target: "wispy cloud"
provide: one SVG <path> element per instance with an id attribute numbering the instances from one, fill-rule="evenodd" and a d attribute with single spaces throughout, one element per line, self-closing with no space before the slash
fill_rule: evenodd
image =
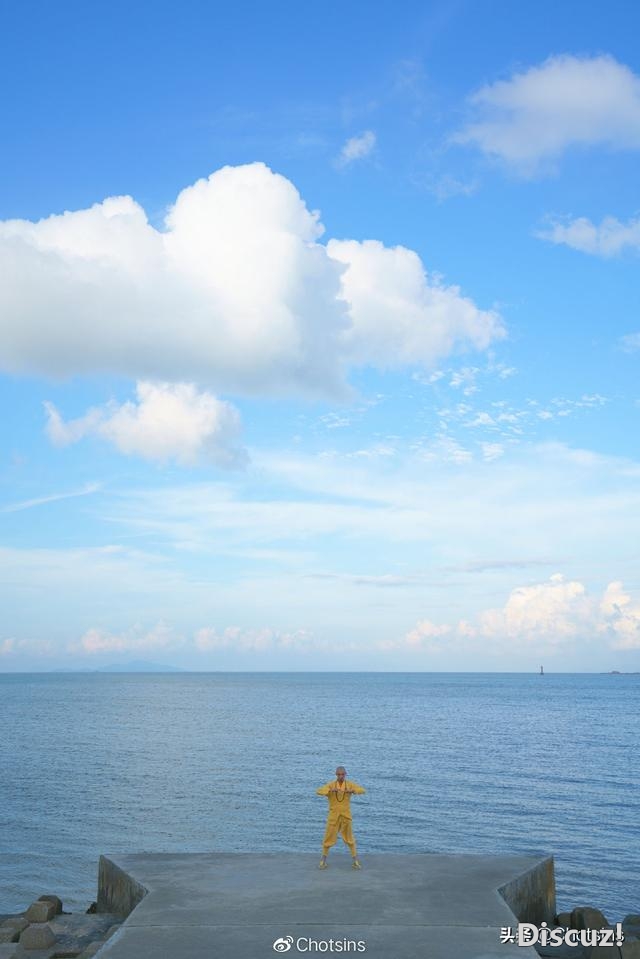
<path id="1" fill-rule="evenodd" d="M 620 347 L 626 352 L 635 352 L 640 350 L 640 331 L 622 336 L 619 341 Z"/>
<path id="2" fill-rule="evenodd" d="M 376 134 L 370 130 L 366 130 L 361 134 L 348 139 L 343 145 L 337 160 L 337 165 L 341 167 L 345 167 L 355 162 L 363 159 L 367 157 L 373 152 L 377 141 Z"/>
<path id="3" fill-rule="evenodd" d="M 0 512 L 7 513 L 16 512 L 58 501 L 68 499 L 90 495 L 99 491 L 102 488 L 100 483 L 90 483 L 78 490 L 61 493 L 52 494 L 18 502 L 0 507 Z"/>
<path id="4" fill-rule="evenodd" d="M 418 443 L 423 450 L 429 446 L 434 453 L 437 443 L 444 450 L 443 442 L 462 442 L 459 431 L 464 431 L 464 435 L 473 434 L 485 459 L 504 451 L 503 442 L 511 444 L 523 442 L 526 437 L 538 435 L 543 424 L 567 419 L 589 411 L 600 409 L 609 403 L 610 399 L 600 394 L 583 394 L 577 398 L 563 397 L 552 397 L 545 402 L 529 399 L 519 404 L 505 400 L 493 400 L 484 405 L 474 403 L 472 396 L 477 390 L 474 370 L 451 380 L 448 385 L 463 392 L 467 399 L 462 402 L 454 402 L 436 409 L 439 426 L 435 439 L 430 444 Z M 458 434 L 457 439 L 452 436 L 453 432 Z"/>
<path id="5" fill-rule="evenodd" d="M 599 225 L 584 217 L 563 220 L 549 217 L 549 226 L 534 233 L 539 238 L 560 245 L 565 245 L 581 252 L 605 258 L 610 258 L 620 255 L 626 248 L 636 252 L 640 251 L 640 218 L 632 219 L 625 223 L 609 215 L 603 219 Z"/>
<path id="6" fill-rule="evenodd" d="M 426 617 L 450 641 L 473 640 L 477 664 L 484 654 L 483 636 L 495 620 L 481 619 L 483 610 L 503 609 L 512 591 L 523 588 L 521 571 L 565 558 L 571 581 L 586 585 L 591 581 L 634 583 L 633 547 L 623 554 L 619 543 L 640 540 L 639 465 L 552 443 L 509 450 L 496 459 L 449 462 L 413 457 L 354 458 L 345 453 L 329 457 L 255 452 L 252 468 L 232 483 L 194 483 L 121 491 L 100 502 L 105 521 L 122 536 L 142 535 L 150 545 L 147 552 L 116 545 L 89 549 L 1 549 L 0 562 L 10 573 L 0 585 L 0 605 L 21 604 L 21 627 L 7 638 L 37 637 L 42 614 L 30 612 L 36 595 L 39 609 L 65 607 L 64 635 L 54 621 L 46 632 L 65 650 L 70 633 L 78 636 L 76 656 L 177 645 L 200 628 L 213 629 L 202 640 L 234 654 L 226 624 L 235 624 L 246 636 L 245 647 L 265 642 L 269 649 L 281 649 L 280 638 L 311 628 L 320 640 L 338 644 L 347 629 L 373 651 L 378 640 L 396 637 Z M 634 643 L 635 599 L 615 601 L 627 613 L 608 622 L 613 632 L 597 634 L 611 643 Z M 174 623 L 171 634 L 130 623 Z M 539 600 L 561 597 L 554 587 L 540 593 Z M 6 642 L 5 655 L 23 655 L 14 643 Z M 497 591 L 506 598 L 502 606 L 488 599 Z M 464 450 L 450 450 L 451 457 L 464 458 Z"/>
<path id="7" fill-rule="evenodd" d="M 480 185 L 479 178 L 467 180 L 446 173 L 444 174 L 424 174 L 411 177 L 414 183 L 433 195 L 440 203 L 457 196 L 471 196 L 476 193 Z"/>

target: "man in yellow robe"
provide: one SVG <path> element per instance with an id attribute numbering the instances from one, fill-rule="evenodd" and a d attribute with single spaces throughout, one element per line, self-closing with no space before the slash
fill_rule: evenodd
<path id="1" fill-rule="evenodd" d="M 322 849 L 322 856 L 319 866 L 320 870 L 327 868 L 327 857 L 328 851 L 336 842 L 339 834 L 349 848 L 352 856 L 352 867 L 359 870 L 361 866 L 357 858 L 356 845 L 352 829 L 352 816 L 350 806 L 351 796 L 365 794 L 365 789 L 354 782 L 346 779 L 346 769 L 342 766 L 338 766 L 336 770 L 336 779 L 317 789 L 318 795 L 327 797 L 329 806 L 328 815 Z"/>

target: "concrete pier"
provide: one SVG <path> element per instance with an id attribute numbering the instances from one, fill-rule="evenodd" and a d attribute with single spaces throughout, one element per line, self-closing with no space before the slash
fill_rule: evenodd
<path id="1" fill-rule="evenodd" d="M 264 959 L 285 951 L 292 957 L 328 955 L 362 955 L 369 959 L 534 959 L 535 949 L 500 943 L 500 927 L 517 925 L 517 921 L 552 922 L 555 909 L 553 860 L 545 857 L 420 854 L 375 854 L 363 856 L 361 872 L 352 870 L 350 857 L 334 851 L 326 871 L 317 870 L 318 855 L 299 853 L 244 854 L 226 853 L 188 854 L 136 854 L 101 856 L 99 872 L 98 910 L 129 915 L 120 929 L 99 952 L 100 959 Z M 273 948 L 280 939 L 282 948 Z"/>

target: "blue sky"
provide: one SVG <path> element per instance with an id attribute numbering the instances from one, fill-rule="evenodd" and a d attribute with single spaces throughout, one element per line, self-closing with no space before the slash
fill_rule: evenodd
<path id="1" fill-rule="evenodd" d="M 0 395 L 3 407 L 0 470 L 0 670 L 90 668 L 139 658 L 195 669 L 537 670 L 640 670 L 640 463 L 638 457 L 640 318 L 638 304 L 640 104 L 639 15 L 634 4 L 401 3 L 301 4 L 24 4 L 4 8 L 0 60 L 4 88 L 14 91 L 0 106 Z"/>

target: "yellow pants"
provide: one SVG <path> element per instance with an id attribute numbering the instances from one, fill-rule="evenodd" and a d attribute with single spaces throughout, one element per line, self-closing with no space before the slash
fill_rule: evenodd
<path id="1" fill-rule="evenodd" d="M 343 840 L 349 848 L 353 857 L 356 857 L 356 845 L 352 830 L 352 820 L 344 816 L 340 816 L 336 819 L 327 821 L 325 833 L 323 841 L 322 852 L 323 856 L 327 855 L 329 848 L 335 845 L 339 834 Z"/>

